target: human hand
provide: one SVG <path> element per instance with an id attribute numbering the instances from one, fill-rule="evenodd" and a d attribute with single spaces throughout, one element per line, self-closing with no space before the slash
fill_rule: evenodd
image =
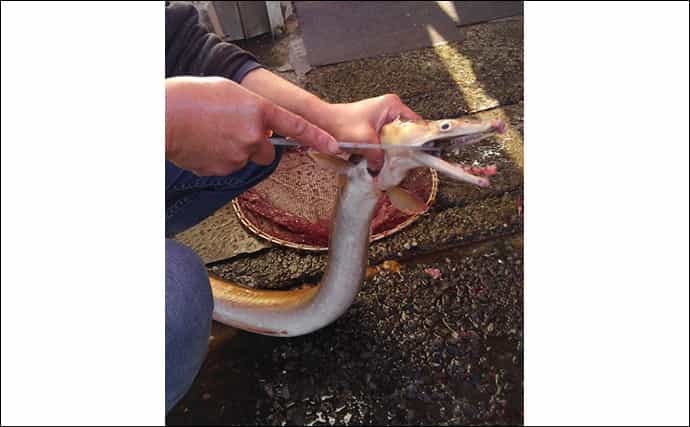
<path id="1" fill-rule="evenodd" d="M 321 125 L 339 141 L 356 142 L 364 143 L 380 144 L 379 133 L 383 126 L 399 117 L 410 120 L 421 120 L 420 116 L 405 105 L 397 95 L 389 94 L 352 103 L 340 104 L 329 104 L 328 111 L 328 121 Z M 354 152 L 363 156 L 367 159 L 369 168 L 376 171 L 383 167 L 383 150 L 376 150 L 367 149 Z"/>
<path id="2" fill-rule="evenodd" d="M 230 174 L 241 169 L 250 161 L 263 165 L 271 164 L 275 158 L 274 146 L 267 141 L 268 130 L 293 139 L 322 153 L 334 154 L 339 151 L 332 135 L 309 122 L 228 79 L 217 77 L 176 77 L 166 79 L 166 158 L 179 167 L 202 176 L 220 176 Z"/>

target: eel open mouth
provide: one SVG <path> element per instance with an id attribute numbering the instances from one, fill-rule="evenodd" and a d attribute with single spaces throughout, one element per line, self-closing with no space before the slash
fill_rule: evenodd
<path id="1" fill-rule="evenodd" d="M 429 153 L 418 152 L 413 155 L 416 160 L 423 165 L 431 168 L 453 180 L 462 182 L 466 182 L 481 187 L 488 187 L 490 183 L 488 177 L 496 173 L 495 166 L 489 166 L 482 168 L 471 169 L 455 163 L 449 162 L 436 155 Z M 441 145 L 443 151 L 457 150 L 469 144 L 475 143 L 497 134 L 501 134 L 505 132 L 505 125 L 503 121 L 499 120 L 495 120 L 485 127 L 468 129 L 468 133 L 463 133 L 450 138 L 440 138 L 430 141 L 425 144 L 430 144 L 441 143 L 441 141 L 449 141 L 449 143 Z M 472 173 L 475 173 L 482 176 L 478 176 Z"/>

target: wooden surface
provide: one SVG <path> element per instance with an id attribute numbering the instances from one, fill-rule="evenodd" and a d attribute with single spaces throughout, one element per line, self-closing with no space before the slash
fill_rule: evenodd
<path id="1" fill-rule="evenodd" d="M 250 38 L 270 32 L 270 27 L 265 1 L 240 1 L 237 2 L 239 9 L 244 31 L 245 38 Z"/>
<path id="2" fill-rule="evenodd" d="M 202 259 L 205 264 L 211 263 L 232 258 L 239 255 L 256 252 L 271 246 L 268 242 L 255 236 L 244 228 L 237 217 L 230 202 L 203 221 L 191 228 L 177 235 L 175 239 L 195 251 Z"/>
<path id="3" fill-rule="evenodd" d="M 237 6 L 237 2 L 229 1 L 215 1 L 211 3 L 213 8 L 222 28 L 223 36 L 230 40 L 244 39 L 244 33 L 238 7 Z"/>
<path id="4" fill-rule="evenodd" d="M 213 1 L 209 6 L 209 16 L 212 22 L 216 18 L 222 28 L 222 36 L 231 41 L 252 38 L 270 32 L 271 28 L 269 21 L 266 3 L 265 1 Z"/>

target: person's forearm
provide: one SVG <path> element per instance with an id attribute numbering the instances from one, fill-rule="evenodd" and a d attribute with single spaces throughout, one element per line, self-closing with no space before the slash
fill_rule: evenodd
<path id="1" fill-rule="evenodd" d="M 257 69 L 247 74 L 240 84 L 255 93 L 296 114 L 300 115 L 310 122 L 322 128 L 327 131 L 331 125 L 330 104 L 275 74 L 265 69 Z"/>

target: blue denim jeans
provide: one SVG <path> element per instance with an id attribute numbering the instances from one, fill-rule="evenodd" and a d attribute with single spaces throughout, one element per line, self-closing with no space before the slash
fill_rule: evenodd
<path id="1" fill-rule="evenodd" d="M 270 166 L 260 166 L 250 163 L 243 169 L 231 175 L 223 177 L 198 177 L 166 161 L 166 330 L 166 414 L 184 396 L 191 386 L 205 359 L 212 322 L 213 301 L 206 267 L 200 257 L 189 248 L 169 238 L 174 235 L 200 222 L 240 194 L 269 176 L 276 169 L 283 151 L 276 146 L 276 159 Z"/>

